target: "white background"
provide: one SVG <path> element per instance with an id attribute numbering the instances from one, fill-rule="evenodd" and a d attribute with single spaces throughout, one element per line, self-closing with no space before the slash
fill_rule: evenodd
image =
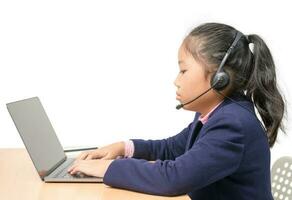
<path id="1" fill-rule="evenodd" d="M 163 0 L 132 1 L 126 0 L 88 1 L 74 0 L 26 1 L 0 0 L 0 143 L 0 147 L 24 147 L 6 108 L 6 103 L 35 96 L 40 98 L 63 146 L 95 145 L 99 146 L 109 143 L 130 138 L 156 139 L 169 137 L 179 132 L 193 120 L 194 112 L 174 109 L 176 105 L 174 80 L 178 72 L 177 51 L 183 39 L 192 28 L 204 22 L 218 22 L 230 24 L 246 34 L 258 34 L 264 38 L 270 48 L 276 63 L 279 84 L 288 102 L 291 101 L 291 60 L 292 29 L 290 21 L 292 17 L 290 6 L 285 2 L 251 1 L 177 1 Z M 272 150 L 272 161 L 283 155 L 292 155 L 292 138 L 289 114 L 286 123 L 287 137 L 280 131 L 277 143 Z M 287 113 L 291 113 L 290 105 Z"/>

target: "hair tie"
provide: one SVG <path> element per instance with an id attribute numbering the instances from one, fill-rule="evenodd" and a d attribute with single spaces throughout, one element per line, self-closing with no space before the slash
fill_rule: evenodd
<path id="1" fill-rule="evenodd" d="M 253 55 L 254 53 L 254 43 L 249 43 L 248 45 L 250 50 Z"/>
<path id="2" fill-rule="evenodd" d="M 246 40 L 247 38 L 249 48 L 252 54 L 254 54 L 254 43 L 250 42 L 249 36 L 247 34 L 246 36 Z"/>

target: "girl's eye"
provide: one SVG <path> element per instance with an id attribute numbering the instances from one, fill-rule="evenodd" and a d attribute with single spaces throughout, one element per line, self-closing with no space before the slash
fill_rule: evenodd
<path id="1" fill-rule="evenodd" d="M 181 70 L 180 73 L 184 74 L 186 71 L 187 70 Z"/>

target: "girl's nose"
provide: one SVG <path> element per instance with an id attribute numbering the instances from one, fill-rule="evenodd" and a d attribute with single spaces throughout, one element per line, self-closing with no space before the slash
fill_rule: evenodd
<path id="1" fill-rule="evenodd" d="M 173 82 L 176 87 L 179 88 L 178 81 L 178 77 L 173 81 L 175 82 Z"/>
<path id="2" fill-rule="evenodd" d="M 173 83 L 176 87 L 178 87 L 176 83 L 176 79 Z"/>

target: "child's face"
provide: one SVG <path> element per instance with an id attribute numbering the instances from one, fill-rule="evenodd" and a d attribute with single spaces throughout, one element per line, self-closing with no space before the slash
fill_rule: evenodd
<path id="1" fill-rule="evenodd" d="M 174 83 L 177 88 L 177 95 L 176 99 L 180 101 L 180 103 L 185 103 L 195 98 L 201 94 L 205 91 L 210 88 L 210 77 L 205 75 L 204 67 L 201 63 L 196 61 L 193 56 L 189 52 L 185 50 L 184 46 L 182 45 L 179 50 L 178 55 L 179 69 L 180 71 Z M 203 114 L 208 108 L 206 107 L 215 102 L 211 99 L 214 98 L 214 91 L 211 90 L 207 93 L 195 101 L 183 107 L 184 109 L 199 112 Z"/>

